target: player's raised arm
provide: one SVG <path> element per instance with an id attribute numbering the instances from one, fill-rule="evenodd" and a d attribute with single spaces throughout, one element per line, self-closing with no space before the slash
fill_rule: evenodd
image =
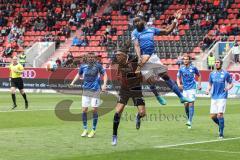
<path id="1" fill-rule="evenodd" d="M 167 35 L 171 33 L 175 28 L 177 26 L 178 20 L 181 16 L 182 14 L 182 10 L 178 10 L 175 14 L 174 16 L 175 18 L 173 21 L 173 23 L 165 28 L 160 28 L 160 32 L 158 33 L 161 35 Z"/>

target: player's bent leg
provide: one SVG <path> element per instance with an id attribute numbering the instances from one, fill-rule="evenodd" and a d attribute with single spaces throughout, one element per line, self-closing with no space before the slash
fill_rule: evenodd
<path id="1" fill-rule="evenodd" d="M 113 129 L 112 144 L 113 146 L 117 145 L 117 143 L 118 137 L 117 139 L 118 131 L 118 127 L 120 123 L 120 118 L 125 106 L 125 104 L 119 103 L 117 103 L 116 107 L 116 111 L 114 115 L 113 122 Z"/>
<path id="2" fill-rule="evenodd" d="M 134 97 L 132 98 L 135 106 L 137 106 L 138 110 L 138 112 L 136 116 L 136 129 L 140 129 L 141 122 L 141 118 L 145 116 L 146 114 L 145 103 L 143 98 L 141 97 Z"/>
<path id="3" fill-rule="evenodd" d="M 213 121 L 215 123 L 218 125 L 219 125 L 219 120 L 218 122 L 217 114 L 211 114 L 210 117 Z"/>
<path id="4" fill-rule="evenodd" d="M 150 88 L 153 93 L 155 96 L 158 102 L 162 105 L 166 105 L 167 104 L 167 100 L 166 102 L 165 98 L 160 95 L 159 94 L 157 91 L 156 87 L 154 86 L 156 85 L 150 85 Z"/>
<path id="5" fill-rule="evenodd" d="M 28 109 L 28 102 L 26 94 L 24 91 L 24 89 L 20 89 L 20 92 L 23 98 L 24 98 L 25 104 L 25 109 Z"/>
<path id="6" fill-rule="evenodd" d="M 12 109 L 15 109 L 17 107 L 16 102 L 16 88 L 15 87 L 11 87 L 11 95 L 13 103 L 13 105 Z"/>
<path id="7" fill-rule="evenodd" d="M 83 127 L 83 131 L 81 135 L 81 137 L 85 137 L 88 135 L 88 131 L 87 128 L 88 130 L 87 125 L 87 115 L 88 107 L 82 107 L 82 115 Z"/>
<path id="8" fill-rule="evenodd" d="M 168 86 L 180 99 L 181 103 L 189 102 L 193 102 L 194 101 L 190 99 L 183 96 L 180 90 L 175 82 L 171 79 L 170 78 L 167 74 L 166 72 L 164 73 L 162 73 L 157 76 L 159 76 L 165 81 Z M 159 84 L 159 81 L 154 82 L 157 84 Z"/>

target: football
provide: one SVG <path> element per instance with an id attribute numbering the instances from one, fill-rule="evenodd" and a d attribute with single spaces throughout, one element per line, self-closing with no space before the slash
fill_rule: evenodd
<path id="1" fill-rule="evenodd" d="M 58 67 L 56 63 L 52 61 L 50 61 L 48 62 L 46 67 L 47 71 L 53 72 L 57 70 Z"/>

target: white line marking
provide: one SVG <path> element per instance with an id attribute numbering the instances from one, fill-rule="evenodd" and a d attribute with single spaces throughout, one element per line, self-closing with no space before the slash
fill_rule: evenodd
<path id="1" fill-rule="evenodd" d="M 6 110 L 2 111 L 4 110 L 0 111 L 0 113 L 13 112 L 26 112 L 41 111 L 53 111 L 56 109 L 24 109 L 20 110 L 21 109 L 17 110 Z M 80 110 L 83 108 L 70 108 L 70 110 Z M 62 110 L 64 110 L 63 108 Z"/>
<path id="2" fill-rule="evenodd" d="M 170 148 L 168 149 L 176 150 L 191 151 L 207 152 L 212 152 L 223 153 L 236 154 L 240 154 L 240 152 L 227 151 L 217 150 L 212 150 L 200 149 L 194 148 L 196 149 L 186 148 Z"/>
<path id="3" fill-rule="evenodd" d="M 156 148 L 168 148 L 182 146 L 188 145 L 201 144 L 215 142 L 227 141 L 232 140 L 240 139 L 240 137 L 235 137 L 233 138 L 219 139 L 212 140 L 206 141 L 192 142 L 179 144 L 169 145 L 155 146 L 153 147 Z"/>

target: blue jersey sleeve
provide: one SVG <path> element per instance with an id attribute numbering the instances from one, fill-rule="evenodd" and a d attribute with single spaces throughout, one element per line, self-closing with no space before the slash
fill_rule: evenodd
<path id="1" fill-rule="evenodd" d="M 138 40 L 137 36 L 137 32 L 138 31 L 134 30 L 131 35 L 131 40 L 133 41 L 137 41 Z"/>
<path id="2" fill-rule="evenodd" d="M 182 73 L 181 71 L 181 67 L 178 71 L 177 76 L 178 77 L 180 78 Z"/>
<path id="3" fill-rule="evenodd" d="M 226 75 L 226 79 L 227 83 L 232 83 L 233 80 L 230 74 L 227 72 Z"/>
<path id="4" fill-rule="evenodd" d="M 83 66 L 81 65 L 79 69 L 79 70 L 78 74 L 81 75 L 83 74 Z"/>
<path id="5" fill-rule="evenodd" d="M 198 67 L 194 67 L 194 71 L 197 76 L 200 76 L 200 73 L 198 69 L 196 68 Z"/>
<path id="6" fill-rule="evenodd" d="M 101 64 L 98 64 L 98 67 L 99 73 L 103 75 L 105 72 L 105 70 Z"/>
<path id="7" fill-rule="evenodd" d="M 212 79 L 212 75 L 211 77 L 212 73 L 210 73 L 209 78 L 209 83 L 212 84 L 213 83 Z"/>
<path id="8" fill-rule="evenodd" d="M 152 28 L 154 31 L 154 35 L 160 35 L 161 31 L 160 29 L 156 28 Z"/>

